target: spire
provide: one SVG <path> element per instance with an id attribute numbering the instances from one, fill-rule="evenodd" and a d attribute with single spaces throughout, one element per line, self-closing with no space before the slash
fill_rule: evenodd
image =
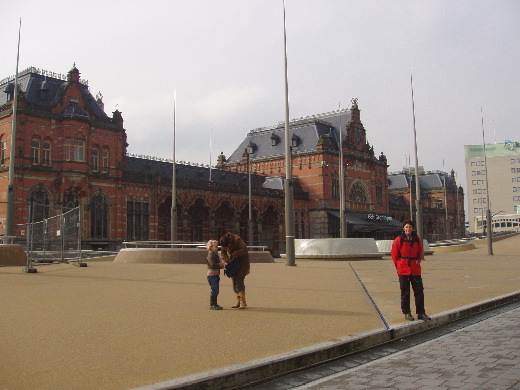
<path id="1" fill-rule="evenodd" d="M 72 68 L 71 69 L 68 73 L 68 75 L 67 80 L 70 82 L 79 82 L 80 78 L 80 73 L 78 69 L 76 67 L 75 63 L 74 63 Z"/>

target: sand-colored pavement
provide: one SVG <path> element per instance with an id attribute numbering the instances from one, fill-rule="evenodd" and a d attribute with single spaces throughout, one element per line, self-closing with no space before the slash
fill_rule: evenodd
<path id="1" fill-rule="evenodd" d="M 285 353 L 324 342 L 381 329 L 384 325 L 359 281 L 359 277 L 390 326 L 403 323 L 399 302 L 399 287 L 392 261 L 386 257 L 381 260 L 345 261 L 298 261 L 296 267 L 287 267 L 284 262 L 253 264 L 251 274 L 246 278 L 248 309 L 242 310 L 228 308 L 234 301 L 230 280 L 222 275 L 219 302 L 226 310 L 209 311 L 209 287 L 206 280 L 204 257 L 199 264 L 124 264 L 94 261 L 83 268 L 65 264 L 40 265 L 36 274 L 22 273 L 20 267 L 0 267 L 0 389 L 130 389 Z M 443 312 L 520 291 L 520 235 L 493 243 L 495 256 L 488 256 L 484 240 L 475 250 L 429 256 L 423 266 L 427 313 L 432 317 Z"/>

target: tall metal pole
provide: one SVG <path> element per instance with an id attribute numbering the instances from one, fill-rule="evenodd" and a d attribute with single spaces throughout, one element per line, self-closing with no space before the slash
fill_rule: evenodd
<path id="1" fill-rule="evenodd" d="M 252 148 L 250 143 L 247 148 L 248 168 L 248 244 L 249 246 L 253 245 L 253 229 L 252 208 L 252 196 L 251 173 L 251 158 Z"/>
<path id="2" fill-rule="evenodd" d="M 481 106 L 482 130 L 483 149 L 484 157 L 484 161 L 486 176 L 486 184 L 487 206 L 486 214 L 487 228 L 487 235 L 488 251 L 488 255 L 493 255 L 492 239 L 493 237 L 492 224 L 492 220 L 490 206 L 489 180 L 487 160 L 485 145 L 484 121 L 483 116 L 483 111 Z"/>
<path id="3" fill-rule="evenodd" d="M 449 239 L 448 232 L 448 209 L 447 196 L 446 177 L 446 172 L 444 172 L 444 190 L 445 210 L 445 238 L 446 240 Z M 443 161 L 443 172 L 444 170 L 444 159 Z"/>
<path id="4" fill-rule="evenodd" d="M 410 208 L 410 219 L 413 219 L 413 205 L 412 186 L 412 182 L 413 176 L 411 170 L 411 158 L 409 153 L 408 158 L 408 173 L 410 182 L 409 185 L 409 194 L 410 202 L 409 200 Z"/>
<path id="5" fill-rule="evenodd" d="M 411 86 L 412 102 L 413 120 L 414 140 L 415 162 L 416 189 L 416 217 L 417 233 L 421 239 L 424 239 L 423 235 L 422 214 L 422 210 L 420 190 L 419 167 L 418 161 L 417 140 L 414 99 L 413 82 L 413 77 L 411 72 Z"/>
<path id="6" fill-rule="evenodd" d="M 176 198 L 177 200 L 176 191 L 176 156 L 175 152 L 176 148 L 175 141 L 176 143 L 176 90 L 174 90 L 174 100 L 173 137 L 173 153 L 172 176 L 172 195 L 171 218 L 171 241 L 177 241 L 177 217 Z"/>
<path id="7" fill-rule="evenodd" d="M 343 155 L 342 132 L 342 123 L 341 106 L 340 102 L 339 107 L 340 122 L 339 131 L 339 174 L 340 196 L 340 238 L 347 238 L 347 232 L 345 223 L 346 218 L 345 211 L 345 187 L 344 168 Z"/>
<path id="8" fill-rule="evenodd" d="M 284 183 L 285 201 L 285 222 L 286 244 L 286 266 L 295 266 L 294 227 L 294 213 L 293 194 L 292 171 L 291 153 L 289 133 L 289 108 L 288 85 L 287 47 L 286 26 L 286 21 L 285 0 L 283 0 L 284 37 L 284 54 L 285 88 L 285 154 L 286 176 Z"/>
<path id="9" fill-rule="evenodd" d="M 15 160 L 17 121 L 18 93 L 18 80 L 19 58 L 20 48 L 21 26 L 21 19 L 20 17 L 19 27 L 17 55 L 15 79 L 12 114 L 12 128 L 10 148 L 9 167 L 9 173 L 7 193 L 6 227 L 5 234 L 8 236 L 12 236 L 14 232 L 14 205 L 15 199 L 14 192 L 15 170 Z"/>

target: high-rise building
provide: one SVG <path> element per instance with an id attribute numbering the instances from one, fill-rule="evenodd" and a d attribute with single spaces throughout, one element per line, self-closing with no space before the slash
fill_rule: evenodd
<path id="1" fill-rule="evenodd" d="M 469 229 L 471 233 L 485 233 L 486 223 L 486 212 L 489 204 L 493 222 L 493 231 L 497 232 L 519 229 L 520 215 L 520 142 L 505 141 L 504 143 L 486 144 L 484 153 L 483 145 L 465 145 L 465 156 L 467 185 Z"/>

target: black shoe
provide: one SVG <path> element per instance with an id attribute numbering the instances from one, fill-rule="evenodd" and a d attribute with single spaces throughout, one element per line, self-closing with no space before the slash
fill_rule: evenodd
<path id="1" fill-rule="evenodd" d="M 212 310 L 221 310 L 224 308 L 218 305 L 211 305 L 210 308 Z"/>
<path id="2" fill-rule="evenodd" d="M 424 313 L 420 314 L 418 314 L 418 319 L 421 320 L 425 321 L 429 321 L 432 319 L 429 316 Z"/>
<path id="3" fill-rule="evenodd" d="M 412 321 L 416 320 L 415 319 L 411 314 L 412 313 L 406 313 L 405 316 L 405 320 Z"/>

